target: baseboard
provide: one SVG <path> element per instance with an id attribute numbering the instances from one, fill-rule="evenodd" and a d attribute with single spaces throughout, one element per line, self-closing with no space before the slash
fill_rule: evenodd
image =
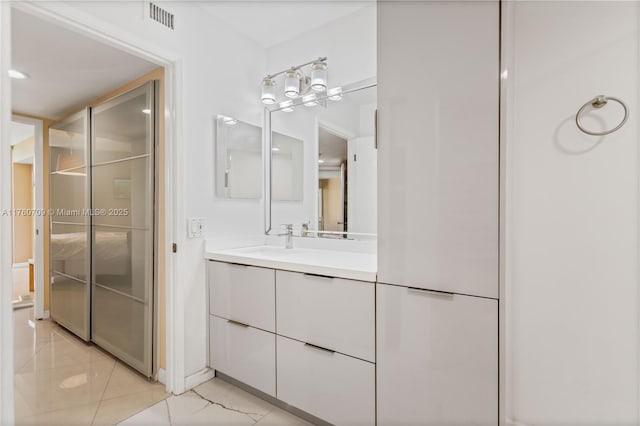
<path id="1" fill-rule="evenodd" d="M 210 368 L 206 368 L 202 370 L 185 378 L 185 389 L 189 390 L 211 379 L 215 376 L 215 371 Z"/>
<path id="2" fill-rule="evenodd" d="M 165 385 L 166 387 L 166 370 L 162 368 L 159 368 L 158 370 L 157 377 L 157 381 L 160 383 Z"/>
<path id="3" fill-rule="evenodd" d="M 13 263 L 13 268 L 27 268 L 29 264 L 28 262 L 23 262 L 19 263 Z"/>

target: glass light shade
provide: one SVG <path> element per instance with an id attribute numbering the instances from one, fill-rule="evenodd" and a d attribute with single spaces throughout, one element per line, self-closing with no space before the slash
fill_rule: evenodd
<path id="1" fill-rule="evenodd" d="M 343 96 L 342 89 L 341 87 L 337 87 L 335 88 L 330 89 L 327 91 L 328 99 L 329 99 L 333 101 L 337 101 L 341 100 Z"/>
<path id="2" fill-rule="evenodd" d="M 265 79 L 262 84 L 262 88 L 261 99 L 262 103 L 266 105 L 272 105 L 276 103 L 275 82 L 270 79 Z"/>
<path id="3" fill-rule="evenodd" d="M 316 95 L 312 93 L 313 94 L 311 94 L 304 96 L 303 96 L 302 100 L 304 105 L 309 107 L 316 106 L 318 103 Z"/>
<path id="4" fill-rule="evenodd" d="M 293 102 L 292 100 L 288 100 L 280 103 L 280 105 L 281 111 L 286 112 L 290 112 L 294 111 Z"/>
<path id="5" fill-rule="evenodd" d="M 324 62 L 316 62 L 312 65 L 311 78 L 311 87 L 313 91 L 320 92 L 326 90 L 328 77 L 327 67 Z"/>
<path id="6" fill-rule="evenodd" d="M 300 92 L 300 76 L 298 72 L 294 71 L 291 71 L 286 74 L 284 82 L 284 92 L 286 96 L 290 98 L 294 98 L 298 96 Z"/>

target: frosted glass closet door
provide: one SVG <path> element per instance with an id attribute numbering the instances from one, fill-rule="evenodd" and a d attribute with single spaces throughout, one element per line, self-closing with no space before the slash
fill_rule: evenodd
<path id="1" fill-rule="evenodd" d="M 85 340 L 89 340 L 89 271 L 90 223 L 85 211 L 89 208 L 88 153 L 88 110 L 84 110 L 50 127 L 49 134 L 49 161 L 50 235 L 50 315 L 52 319 Z"/>
<path id="2" fill-rule="evenodd" d="M 153 297 L 154 161 L 154 83 L 151 82 L 92 109 L 92 206 L 94 213 L 92 224 L 92 340 L 147 376 L 152 376 Z"/>

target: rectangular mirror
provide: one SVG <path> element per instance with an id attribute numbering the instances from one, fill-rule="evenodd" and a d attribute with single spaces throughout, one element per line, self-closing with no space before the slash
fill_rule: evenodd
<path id="1" fill-rule="evenodd" d="M 240 199 L 260 199 L 262 194 L 262 131 L 260 127 L 243 122 L 233 118 L 219 115 L 215 120 L 216 172 L 216 192 L 218 197 Z"/>
<path id="2" fill-rule="evenodd" d="M 375 113 L 377 105 L 375 81 L 369 80 L 315 94 L 313 101 L 306 96 L 294 100 L 284 107 L 267 109 L 265 113 L 265 146 L 272 151 L 265 165 L 265 191 L 267 198 L 265 209 L 266 232 L 280 233 L 282 224 L 292 224 L 296 235 L 345 239 L 374 239 L 377 232 L 377 152 L 375 144 Z M 282 133 L 304 144 L 302 179 L 290 181 L 303 189 L 298 203 L 281 203 L 278 186 L 288 173 L 287 164 L 282 164 L 278 157 L 281 151 L 279 140 Z"/>
<path id="3" fill-rule="evenodd" d="M 262 128 L 230 117 L 219 115 L 215 120 L 216 172 L 216 192 L 218 197 L 236 199 L 260 199 L 262 195 L 263 184 L 262 163 Z M 297 201 L 302 200 L 303 147 L 303 141 L 277 132 L 273 134 L 273 161 L 277 166 L 277 172 L 272 176 L 273 188 L 273 199 L 280 201 Z"/>

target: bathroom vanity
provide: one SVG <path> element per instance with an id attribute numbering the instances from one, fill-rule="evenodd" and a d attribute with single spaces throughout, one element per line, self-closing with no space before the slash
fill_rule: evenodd
<path id="1" fill-rule="evenodd" d="M 208 251 L 204 257 L 208 258 L 210 364 L 215 370 L 313 416 L 333 424 L 375 424 L 375 254 L 307 249 L 286 249 L 269 245 L 237 249 Z"/>

